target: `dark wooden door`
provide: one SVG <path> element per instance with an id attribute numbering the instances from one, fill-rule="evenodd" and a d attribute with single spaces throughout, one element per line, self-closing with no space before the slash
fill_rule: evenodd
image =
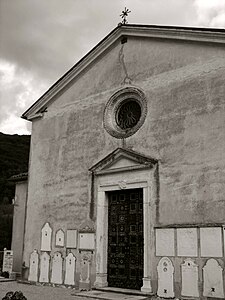
<path id="1" fill-rule="evenodd" d="M 108 285 L 112 287 L 116 287 L 134 289 L 140 289 L 142 285 L 143 271 L 143 189 L 134 189 L 132 190 L 126 190 L 110 192 L 109 195 L 108 224 Z"/>

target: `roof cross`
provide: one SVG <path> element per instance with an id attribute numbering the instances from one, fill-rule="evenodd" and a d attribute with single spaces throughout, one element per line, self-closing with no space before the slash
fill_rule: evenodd
<path id="1" fill-rule="evenodd" d="M 128 8 L 124 7 L 126 8 L 123 10 L 121 15 L 120 15 L 122 18 L 123 19 L 121 23 L 124 25 L 128 23 L 127 18 L 128 14 L 131 12 Z"/>

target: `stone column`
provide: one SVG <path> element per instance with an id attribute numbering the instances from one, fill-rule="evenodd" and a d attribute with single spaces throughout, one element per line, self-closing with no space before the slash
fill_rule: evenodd
<path id="1" fill-rule="evenodd" d="M 97 219 L 96 240 L 96 279 L 95 284 L 94 282 L 95 287 L 104 287 L 108 286 L 107 277 L 107 258 L 108 226 L 108 202 L 106 198 L 106 195 L 104 191 L 98 191 L 97 206 Z"/>
<path id="2" fill-rule="evenodd" d="M 151 250 L 150 237 L 151 239 L 150 221 L 151 223 L 150 216 L 151 216 L 150 211 L 150 192 L 148 187 L 144 187 L 146 188 L 143 188 L 143 219 L 144 239 L 144 268 L 143 287 L 142 285 L 141 290 L 142 292 L 151 293 L 152 291 L 151 281 L 150 274 L 150 268 Z"/>

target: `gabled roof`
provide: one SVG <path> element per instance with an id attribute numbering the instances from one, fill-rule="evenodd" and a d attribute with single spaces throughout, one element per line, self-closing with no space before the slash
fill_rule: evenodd
<path id="1" fill-rule="evenodd" d="M 41 117 L 49 102 L 63 88 L 91 63 L 95 60 L 108 48 L 119 39 L 123 40 L 123 38 L 131 36 L 164 39 L 169 39 L 193 41 L 198 42 L 225 43 L 225 29 L 207 28 L 188 27 L 168 26 L 148 25 L 127 24 L 123 25 L 119 25 L 114 29 L 103 39 L 89 52 L 80 60 L 66 73 L 47 90 L 27 111 L 25 111 L 21 117 L 25 119 L 31 120 L 35 118 Z"/>
<path id="2" fill-rule="evenodd" d="M 128 149 L 122 148 L 118 148 L 112 152 L 97 163 L 88 170 L 96 174 L 102 174 L 116 172 L 120 172 L 130 170 L 148 168 L 152 168 L 158 162 L 157 160 L 150 157 L 145 156 L 135 151 Z"/>

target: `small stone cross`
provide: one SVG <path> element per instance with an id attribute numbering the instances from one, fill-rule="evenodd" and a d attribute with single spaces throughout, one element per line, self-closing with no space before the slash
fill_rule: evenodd
<path id="1" fill-rule="evenodd" d="M 123 19 L 121 23 L 123 24 L 123 25 L 128 23 L 127 18 L 128 15 L 131 11 L 125 7 L 125 9 L 123 10 L 121 15 L 120 15 L 122 18 Z"/>

